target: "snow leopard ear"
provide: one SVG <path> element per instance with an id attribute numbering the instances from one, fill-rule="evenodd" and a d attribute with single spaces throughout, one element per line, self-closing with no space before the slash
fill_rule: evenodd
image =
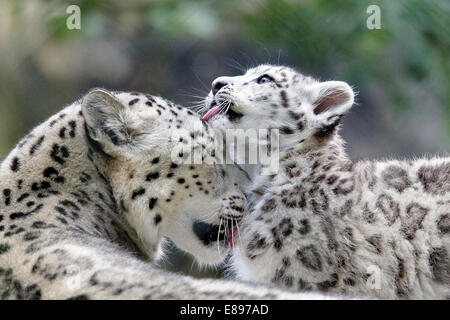
<path id="1" fill-rule="evenodd" d="M 334 130 L 339 123 L 344 114 L 350 109 L 354 101 L 354 94 L 352 89 L 347 83 L 339 81 L 327 81 L 315 85 L 313 89 L 313 114 L 315 127 L 318 129 L 318 134 L 328 134 L 334 132 Z"/>
<path id="2" fill-rule="evenodd" d="M 82 100 L 82 112 L 85 119 L 87 133 L 91 143 L 95 146 L 97 150 L 105 153 L 111 156 L 115 154 L 123 146 L 127 145 L 132 139 L 135 126 L 137 121 L 130 110 L 117 99 L 114 95 L 107 91 L 102 89 L 94 89 L 87 94 Z"/>

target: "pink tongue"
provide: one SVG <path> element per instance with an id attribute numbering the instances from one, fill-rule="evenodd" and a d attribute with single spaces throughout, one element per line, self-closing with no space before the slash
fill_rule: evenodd
<path id="1" fill-rule="evenodd" d="M 212 108 L 204 115 L 203 120 L 207 121 L 212 118 L 212 117 L 220 112 L 220 107 L 218 106 L 216 106 Z"/>
<path id="2" fill-rule="evenodd" d="M 238 231 L 236 226 L 232 227 L 234 228 L 229 228 L 226 230 L 228 239 L 229 239 L 229 243 L 231 248 L 233 248 L 235 244 L 235 240 Z"/>

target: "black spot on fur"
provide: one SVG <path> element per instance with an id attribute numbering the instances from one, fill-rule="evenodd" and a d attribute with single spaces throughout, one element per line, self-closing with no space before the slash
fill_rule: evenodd
<path id="1" fill-rule="evenodd" d="M 443 195 L 448 192 L 450 192 L 450 163 L 442 163 L 444 164 L 433 166 L 424 166 L 419 169 L 418 173 L 418 177 L 424 187 L 424 190 L 429 193 L 434 193 Z"/>
<path id="2" fill-rule="evenodd" d="M 40 234 L 40 232 L 38 231 L 31 231 L 33 232 L 28 232 L 24 234 L 23 240 L 26 241 L 32 241 L 39 238 Z"/>
<path id="3" fill-rule="evenodd" d="M 317 250 L 314 245 L 308 245 L 297 250 L 296 252 L 296 256 L 302 263 L 305 267 L 314 271 L 321 271 L 322 269 L 322 261 L 320 256 Z"/>
<path id="4" fill-rule="evenodd" d="M 145 194 L 146 190 L 145 188 L 139 188 L 141 189 L 134 190 L 132 194 L 132 197 L 130 197 L 134 200 L 137 197 L 142 195 Z"/>
<path id="5" fill-rule="evenodd" d="M 409 291 L 408 282 L 407 280 L 405 281 L 406 274 L 405 265 L 404 259 L 403 259 L 396 255 L 397 262 L 398 266 L 398 270 L 396 274 L 395 275 L 395 280 L 396 292 L 397 296 L 402 297 L 403 297 L 407 296 Z"/>
<path id="6" fill-rule="evenodd" d="M 160 214 L 156 214 L 154 218 L 154 221 L 155 225 L 159 224 L 162 220 L 161 216 Z"/>
<path id="7" fill-rule="evenodd" d="M 31 227 L 37 229 L 44 229 L 53 228 L 56 226 L 52 224 L 48 224 L 42 221 L 37 221 L 33 222 L 33 223 Z"/>
<path id="8" fill-rule="evenodd" d="M 34 285 L 27 286 L 25 289 L 27 296 L 30 300 L 40 300 L 42 295 L 41 290 L 37 284 L 32 284 Z"/>
<path id="9" fill-rule="evenodd" d="M 381 210 L 381 211 L 384 215 L 387 221 L 389 226 L 391 226 L 397 219 L 400 215 L 400 211 L 398 203 L 394 201 L 394 199 L 390 196 L 386 194 L 383 194 L 377 199 L 376 204 L 377 208 Z"/>
<path id="10" fill-rule="evenodd" d="M 20 196 L 19 197 L 17 200 L 17 202 L 21 203 L 19 202 L 21 202 L 28 197 L 29 197 L 29 193 L 25 193 Z"/>
<path id="11" fill-rule="evenodd" d="M 65 133 L 67 129 L 66 127 L 62 127 L 60 130 L 59 135 L 60 138 L 65 139 Z"/>
<path id="12" fill-rule="evenodd" d="M 284 134 L 293 134 L 294 132 L 295 131 L 291 128 L 287 126 L 283 126 L 281 127 L 280 128 L 280 132 Z"/>
<path id="13" fill-rule="evenodd" d="M 11 231 L 6 232 L 4 236 L 7 237 L 11 237 L 11 236 L 19 234 L 25 231 L 25 229 L 21 227 L 19 228 L 18 228 L 14 225 L 10 226 L 10 228 Z M 16 228 L 11 228 L 14 226 Z"/>
<path id="14" fill-rule="evenodd" d="M 75 137 L 76 133 L 76 122 L 72 120 L 72 121 L 69 122 L 69 125 L 71 129 L 69 133 L 70 137 L 73 138 Z"/>
<path id="15" fill-rule="evenodd" d="M 39 183 L 38 182 L 34 182 L 31 187 L 32 191 L 36 191 L 48 189 L 52 186 L 51 185 L 48 181 L 43 181 Z"/>
<path id="16" fill-rule="evenodd" d="M 276 200 L 273 198 L 269 198 L 271 199 L 267 199 L 261 209 L 264 212 L 269 212 L 273 211 L 276 207 Z"/>
<path id="17" fill-rule="evenodd" d="M 408 174 L 406 170 L 398 166 L 393 166 L 388 167 L 383 171 L 382 176 L 386 184 L 401 193 L 402 192 L 407 188 L 411 186 L 411 182 L 408 176 Z"/>
<path id="18" fill-rule="evenodd" d="M 67 216 L 67 212 L 66 209 L 65 209 L 62 207 L 56 206 L 55 209 L 58 213 L 64 216 Z"/>
<path id="19" fill-rule="evenodd" d="M 20 166 L 19 158 L 18 157 L 14 157 L 11 164 L 11 167 L 10 167 L 13 172 L 17 172 L 19 170 Z"/>
<path id="20" fill-rule="evenodd" d="M 159 163 L 160 159 L 161 158 L 157 157 L 152 160 L 152 164 L 156 164 Z"/>
<path id="21" fill-rule="evenodd" d="M 298 289 L 303 291 L 304 290 L 311 290 L 312 288 L 312 287 L 309 283 L 305 281 L 301 278 L 300 278 L 298 282 Z"/>
<path id="22" fill-rule="evenodd" d="M 280 251 L 283 245 L 283 241 L 292 233 L 293 228 L 293 224 L 290 218 L 285 218 L 283 219 L 282 219 L 279 225 L 271 229 L 272 234 L 274 241 L 274 248 L 278 251 Z"/>
<path id="23" fill-rule="evenodd" d="M 350 286 L 354 286 L 356 283 L 354 279 L 352 278 L 347 278 L 343 280 L 343 283 L 346 285 Z"/>
<path id="24" fill-rule="evenodd" d="M 322 282 L 320 282 L 317 284 L 317 288 L 322 291 L 327 291 L 328 289 L 336 287 L 336 286 L 338 282 L 338 275 L 335 273 L 333 273 L 330 279 Z"/>
<path id="25" fill-rule="evenodd" d="M 62 223 L 62 224 L 67 225 L 68 224 L 67 220 L 61 217 L 56 217 L 56 219 Z"/>
<path id="26" fill-rule="evenodd" d="M 280 94 L 282 105 L 284 108 L 288 108 L 289 106 L 289 104 L 287 96 L 286 91 L 282 90 L 280 93 Z"/>
<path id="27" fill-rule="evenodd" d="M 149 209 L 153 209 L 158 199 L 156 198 L 151 198 L 149 202 Z"/>
<path id="28" fill-rule="evenodd" d="M 136 98 L 134 99 L 129 102 L 129 106 L 131 106 L 135 104 L 135 103 L 139 101 L 139 98 Z"/>
<path id="29" fill-rule="evenodd" d="M 5 253 L 9 251 L 10 247 L 9 244 L 5 243 L 0 243 L 0 255 Z"/>
<path id="30" fill-rule="evenodd" d="M 156 179 L 158 179 L 160 177 L 160 173 L 158 172 L 152 172 L 154 173 L 149 173 L 146 177 L 146 181 L 150 181 Z"/>
<path id="31" fill-rule="evenodd" d="M 43 173 L 44 177 L 48 178 L 52 176 L 53 175 L 57 175 L 55 176 L 59 175 L 59 172 L 53 167 L 47 167 L 44 171 Z"/>
<path id="32" fill-rule="evenodd" d="M 9 189 L 4 189 L 3 192 L 4 198 L 5 196 L 4 202 L 6 206 L 9 206 L 11 203 L 11 190 Z"/>
<path id="33" fill-rule="evenodd" d="M 299 120 L 305 115 L 302 113 L 295 113 L 294 111 L 290 110 L 288 112 L 289 116 L 295 120 Z"/>
<path id="34" fill-rule="evenodd" d="M 374 249 L 374 250 L 377 254 L 381 254 L 382 252 L 382 236 L 378 234 L 377 234 L 370 236 L 367 240 L 367 241 Z"/>
<path id="35" fill-rule="evenodd" d="M 43 204 L 39 204 L 38 206 L 31 210 L 27 212 L 15 212 L 11 214 L 10 215 L 10 219 L 12 220 L 25 218 L 32 214 L 40 211 L 44 205 Z"/>
<path id="36" fill-rule="evenodd" d="M 45 136 L 41 136 L 36 142 L 36 143 L 32 145 L 30 149 L 29 154 L 32 155 L 37 151 L 42 144 L 45 138 Z"/>
<path id="37" fill-rule="evenodd" d="M 429 263 L 431 267 L 434 278 L 436 281 L 450 285 L 450 278 L 449 259 L 449 255 L 446 248 L 442 247 L 432 248 L 429 258 Z"/>
<path id="38" fill-rule="evenodd" d="M 299 230 L 298 230 L 300 234 L 304 235 L 308 233 L 311 229 L 311 227 L 308 220 L 307 219 L 304 219 L 300 220 L 300 225 Z"/>
<path id="39" fill-rule="evenodd" d="M 268 244 L 266 240 L 263 236 L 258 233 L 255 233 L 249 242 L 246 249 L 247 253 L 247 256 L 251 259 L 253 259 L 268 246 Z"/>
<path id="40" fill-rule="evenodd" d="M 87 174 L 89 173 L 83 172 L 82 172 L 80 177 L 80 181 L 84 183 L 85 183 L 91 180 L 92 179 L 91 175 Z"/>
<path id="41" fill-rule="evenodd" d="M 59 204 L 69 209 L 72 209 L 76 211 L 80 211 L 80 207 L 76 205 L 73 201 L 67 200 L 61 200 L 63 201 L 59 201 Z"/>
<path id="42" fill-rule="evenodd" d="M 65 163 L 65 159 L 69 157 L 69 153 L 68 149 L 64 146 L 59 146 L 58 144 L 54 144 L 52 148 L 52 150 L 50 154 L 51 158 L 56 162 L 62 165 Z"/>
<path id="43" fill-rule="evenodd" d="M 428 208 L 424 207 L 417 203 L 414 202 L 409 204 L 406 208 L 406 214 L 402 220 L 401 228 L 400 230 L 406 239 L 410 240 L 414 239 L 416 231 L 422 228 L 423 221 L 429 210 Z"/>
<path id="44" fill-rule="evenodd" d="M 442 235 L 444 235 L 450 233 L 450 213 L 448 213 L 443 215 L 439 218 L 437 223 L 438 229 Z"/>

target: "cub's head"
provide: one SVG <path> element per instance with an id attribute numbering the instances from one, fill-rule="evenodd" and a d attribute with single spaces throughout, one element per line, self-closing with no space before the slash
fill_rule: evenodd
<path id="1" fill-rule="evenodd" d="M 215 79 L 212 84 L 212 89 L 205 101 L 207 112 L 203 118 L 214 128 L 227 129 L 279 129 L 281 146 L 290 146 L 307 141 L 312 142 L 325 139 L 332 136 L 342 116 L 349 110 L 353 103 L 354 95 L 349 85 L 340 81 L 332 81 L 320 82 L 312 78 L 305 76 L 290 68 L 282 66 L 261 65 L 240 76 L 229 77 L 223 76 Z"/>
<path id="2" fill-rule="evenodd" d="M 240 218 L 223 211 L 222 195 L 235 183 L 227 179 L 215 163 L 214 143 L 216 138 L 214 133 L 196 113 L 159 97 L 137 93 L 114 93 L 103 90 L 93 90 L 82 99 L 82 111 L 85 121 L 86 136 L 90 149 L 88 156 L 112 189 L 118 209 L 136 231 L 141 243 L 150 256 L 154 253 L 162 237 L 169 237 L 181 248 L 193 254 L 202 263 L 217 263 L 222 261 L 228 252 L 229 244 L 226 238 L 228 231 L 226 227 L 232 228 L 236 224 L 229 221 Z M 192 155 L 197 156 L 197 164 L 192 164 Z"/>

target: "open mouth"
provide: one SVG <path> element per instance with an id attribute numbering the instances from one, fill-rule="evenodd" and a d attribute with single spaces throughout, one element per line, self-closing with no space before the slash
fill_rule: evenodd
<path id="1" fill-rule="evenodd" d="M 203 117 L 203 121 L 207 121 L 214 117 L 215 115 L 220 114 L 225 114 L 230 121 L 236 121 L 240 119 L 240 118 L 244 115 L 240 113 L 233 110 L 232 108 L 234 105 L 232 102 L 228 107 L 224 108 L 220 105 L 218 106 L 215 100 L 211 103 L 211 107 L 208 111 Z"/>
<path id="2" fill-rule="evenodd" d="M 235 243 L 235 239 L 237 236 L 237 226 L 232 224 L 232 226 L 227 228 L 226 226 L 222 225 L 221 226 L 217 225 L 210 224 L 202 221 L 196 220 L 193 225 L 193 231 L 196 236 L 202 241 L 205 246 L 207 246 L 216 241 L 223 242 L 224 244 L 228 244 L 232 249 Z"/>

